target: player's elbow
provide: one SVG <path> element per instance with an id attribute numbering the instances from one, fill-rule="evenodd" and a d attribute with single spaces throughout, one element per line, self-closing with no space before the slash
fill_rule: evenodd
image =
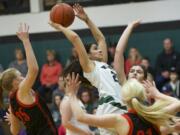
<path id="1" fill-rule="evenodd" d="M 74 34 L 71 35 L 71 40 L 73 43 L 78 41 L 79 40 L 79 36 L 78 35 L 74 33 Z"/>
<path id="2" fill-rule="evenodd" d="M 30 72 L 36 75 L 36 73 L 37 75 L 39 71 L 39 67 L 38 66 L 34 66 L 28 70 L 32 71 Z"/>
<path id="3" fill-rule="evenodd" d="M 39 67 L 37 66 L 36 65 L 33 69 L 34 72 L 37 73 L 39 72 Z"/>

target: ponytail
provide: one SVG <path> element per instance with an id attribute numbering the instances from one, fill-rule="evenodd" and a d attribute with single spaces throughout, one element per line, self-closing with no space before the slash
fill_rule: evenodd
<path id="1" fill-rule="evenodd" d="M 155 102 L 155 103 L 151 105 L 147 104 L 149 102 L 146 102 L 147 100 L 145 89 L 142 84 L 135 79 L 130 79 L 123 85 L 122 90 L 122 96 L 123 100 L 127 105 L 127 106 L 136 111 L 138 115 L 147 121 L 157 126 L 158 127 L 161 125 L 168 126 L 169 124 L 173 124 L 171 120 L 170 122 L 170 119 L 176 119 L 178 118 L 174 116 L 167 112 L 164 108 L 173 103 L 171 101 L 159 100 Z"/>
<path id="2" fill-rule="evenodd" d="M 132 98 L 131 102 L 132 108 L 136 111 L 138 115 L 143 117 L 144 119 L 153 124 L 159 127 L 161 125 L 166 125 L 164 126 L 171 124 L 170 118 L 171 119 L 176 117 L 174 116 L 169 114 L 163 109 L 167 106 L 171 104 L 172 103 L 167 101 L 161 100 L 156 101 L 153 105 L 148 105 L 150 106 L 145 105 L 142 103 L 136 98 Z"/>

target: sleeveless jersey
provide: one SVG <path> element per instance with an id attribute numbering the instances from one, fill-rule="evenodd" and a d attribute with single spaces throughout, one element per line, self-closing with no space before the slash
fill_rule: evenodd
<path id="1" fill-rule="evenodd" d="M 10 103 L 12 111 L 13 114 L 21 121 L 22 121 L 26 128 L 27 135 L 58 135 L 57 130 L 50 112 L 46 104 L 40 97 L 37 93 L 34 93 L 35 97 L 36 97 L 35 100 L 36 100 L 33 104 L 29 105 L 26 105 L 17 99 L 17 91 L 14 92 L 10 94 Z"/>
<path id="2" fill-rule="evenodd" d="M 103 62 L 93 61 L 95 65 L 94 70 L 92 72 L 88 73 L 83 73 L 85 78 L 87 78 L 91 83 L 94 86 L 98 89 L 100 98 L 103 97 L 112 96 L 116 102 L 122 103 L 122 100 L 120 92 L 121 88 L 121 87 L 118 80 L 116 72 L 107 64 Z"/>
<path id="3" fill-rule="evenodd" d="M 121 94 L 121 87 L 118 80 L 116 72 L 114 71 L 112 67 L 107 64 L 103 62 L 93 61 L 95 65 L 94 69 L 92 72 L 88 73 L 83 73 L 85 78 L 87 78 L 91 83 L 94 86 L 98 89 L 99 94 L 100 98 L 98 102 L 98 107 L 96 113 L 96 115 L 102 116 L 100 115 L 104 114 L 110 114 L 114 113 L 118 114 L 122 114 L 126 112 L 126 108 L 123 104 Z M 99 128 L 100 132 L 101 135 L 113 135 L 114 133 L 115 132 L 108 130 L 110 129 L 105 129 Z"/>
<path id="4" fill-rule="evenodd" d="M 72 125 L 74 125 L 79 128 L 85 131 L 90 131 L 89 127 L 87 127 L 89 126 L 76 120 L 74 116 L 73 115 L 72 113 L 72 117 L 70 121 Z M 66 135 L 78 135 L 78 134 L 71 131 L 67 129 L 66 131 Z M 82 102 L 79 100 L 79 104 L 84 111 L 85 109 L 85 108 Z M 67 96 L 65 96 L 63 100 L 69 100 L 69 97 Z"/>
<path id="5" fill-rule="evenodd" d="M 125 117 L 128 122 L 130 127 L 130 131 L 129 131 L 128 135 L 160 135 L 160 132 L 154 125 L 140 117 L 134 112 L 128 112 L 128 113 L 121 115 L 124 117 Z"/>

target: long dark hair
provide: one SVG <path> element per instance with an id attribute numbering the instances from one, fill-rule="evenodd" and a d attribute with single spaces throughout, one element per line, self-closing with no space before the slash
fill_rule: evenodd
<path id="1" fill-rule="evenodd" d="M 92 45 L 94 44 L 92 43 L 88 44 L 87 44 L 84 46 L 87 53 L 90 54 L 90 50 Z"/>
<path id="2" fill-rule="evenodd" d="M 62 74 L 63 78 L 67 77 L 68 74 L 72 74 L 74 71 L 75 75 L 78 74 L 79 74 L 79 79 L 81 82 L 81 84 L 86 85 L 91 85 L 91 84 L 83 75 L 83 71 L 81 66 L 79 60 L 74 60 L 76 61 L 71 62 L 69 66 L 65 68 Z"/>

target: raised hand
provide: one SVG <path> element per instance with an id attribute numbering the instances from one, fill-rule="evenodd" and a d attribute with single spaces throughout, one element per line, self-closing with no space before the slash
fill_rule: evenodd
<path id="1" fill-rule="evenodd" d="M 18 38 L 22 41 L 29 40 L 29 26 L 25 23 L 20 23 L 20 25 L 18 29 L 18 32 L 16 32 Z"/>
<path id="2" fill-rule="evenodd" d="M 78 5 L 80 4 L 75 4 L 73 7 L 74 10 L 77 17 L 82 20 L 86 22 L 88 19 L 88 17 L 82 6 Z"/>
<path id="3" fill-rule="evenodd" d="M 134 28 L 140 25 L 141 21 L 141 19 L 137 19 L 139 20 L 135 20 L 128 24 L 128 26 L 132 26 Z"/>
<path id="4" fill-rule="evenodd" d="M 4 117 L 6 122 L 8 122 L 8 125 L 11 125 L 11 113 L 12 113 L 10 108 L 9 108 L 7 113 L 6 111 L 6 115 Z"/>
<path id="5" fill-rule="evenodd" d="M 148 98 L 153 99 L 156 97 L 157 97 L 157 96 L 160 92 L 159 91 L 156 87 L 154 81 L 153 83 L 148 80 L 144 81 L 143 82 L 143 86 L 145 87 L 147 95 Z"/>
<path id="6" fill-rule="evenodd" d="M 73 72 L 71 76 L 69 73 L 65 80 L 66 82 L 66 84 L 67 92 L 72 95 L 76 95 L 77 92 L 79 88 L 81 81 L 79 81 L 79 75 L 78 73 L 75 77 L 75 75 Z"/>

